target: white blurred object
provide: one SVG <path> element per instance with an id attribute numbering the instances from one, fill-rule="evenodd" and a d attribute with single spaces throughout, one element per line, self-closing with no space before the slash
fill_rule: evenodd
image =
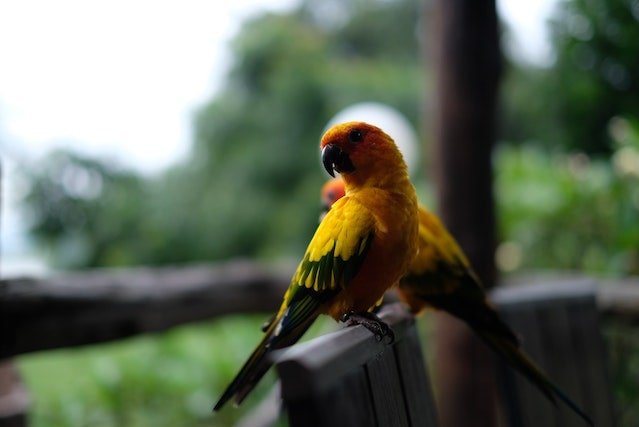
<path id="1" fill-rule="evenodd" d="M 373 102 L 365 102 L 352 105 L 338 112 L 327 124 L 325 130 L 336 124 L 351 121 L 363 121 L 379 127 L 382 129 L 394 139 L 403 155 L 411 175 L 414 173 L 418 163 L 418 138 L 414 129 L 408 120 L 399 112 L 395 109 L 384 104 Z"/>

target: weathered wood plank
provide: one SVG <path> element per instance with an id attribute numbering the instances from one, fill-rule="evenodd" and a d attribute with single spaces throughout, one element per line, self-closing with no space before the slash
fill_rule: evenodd
<path id="1" fill-rule="evenodd" d="M 523 289 L 530 288 L 522 292 L 526 293 L 531 292 L 536 293 L 541 297 L 549 292 L 557 297 L 557 291 L 573 297 L 572 293 L 581 287 L 581 292 L 589 293 L 586 283 L 595 288 L 596 298 L 596 305 L 601 315 L 632 324 L 639 324 L 639 277 L 631 277 L 620 279 L 593 279 L 573 272 L 549 271 L 541 273 L 516 275 L 505 280 L 503 285 L 493 291 L 496 297 L 509 294 L 519 294 Z"/>
<path id="2" fill-rule="evenodd" d="M 514 371 L 502 360 L 500 365 L 502 370 L 501 376 L 505 378 L 508 386 L 503 394 L 510 427 L 523 427 L 552 426 L 554 422 L 553 405 L 533 386 L 522 376 Z M 511 327 L 521 337 L 523 349 L 542 367 L 546 364 L 544 358 L 545 354 L 537 312 L 533 306 L 522 306 L 514 307 L 499 305 L 499 309 L 505 320 Z"/>
<path id="3" fill-rule="evenodd" d="M 358 424 L 368 426 L 372 426 L 376 424 L 376 420 L 370 381 L 363 370 L 361 370 L 346 378 L 343 385 L 345 395 L 342 402 L 351 402 L 345 404 L 349 405 L 348 412 L 350 416 L 345 418 L 344 425 L 350 427 Z M 338 411 L 335 415 L 339 415 Z"/>
<path id="4" fill-rule="evenodd" d="M 248 261 L 234 261 L 212 266 L 198 266 L 101 270 L 60 275 L 45 279 L 7 279 L 0 282 L 0 359 L 15 355 L 34 351 L 96 343 L 118 339 L 137 334 L 163 330 L 179 324 L 208 319 L 227 314 L 256 311 L 272 311 L 276 309 L 291 277 L 292 267 L 266 268 Z"/>
<path id="5" fill-rule="evenodd" d="M 372 356 L 384 350 L 384 344 L 376 341 L 364 327 L 358 326 L 351 328 L 345 328 L 301 344 L 284 351 L 277 364 L 277 368 L 282 380 L 282 395 L 284 399 L 297 399 L 318 394 L 329 388 L 344 375 L 356 368 L 364 365 Z"/>
<path id="6" fill-rule="evenodd" d="M 433 426 L 432 420 L 417 420 L 410 425 L 408 414 L 409 406 L 404 396 L 409 390 L 404 390 L 395 355 L 394 348 L 408 340 L 416 340 L 414 320 L 398 303 L 384 308 L 380 315 L 393 329 L 396 339 L 392 345 L 377 341 L 371 333 L 361 326 L 346 328 L 293 347 L 278 357 L 277 368 L 282 384 L 282 394 L 289 416 L 290 426 L 352 426 Z M 421 369 L 410 373 L 411 364 L 407 364 L 405 374 L 415 376 L 414 381 L 428 381 L 423 365 L 422 352 L 416 341 L 414 345 L 406 347 L 415 350 L 413 357 L 422 361 Z M 420 405 L 434 405 L 427 395 L 420 398 Z M 430 413 L 435 409 L 429 408 L 423 412 Z"/>
<path id="7" fill-rule="evenodd" d="M 593 294 L 597 288 L 596 282 L 592 278 L 571 276 L 554 280 L 542 274 L 541 278 L 535 279 L 531 279 L 531 282 L 525 282 L 527 275 L 522 278 L 513 278 L 505 282 L 504 286 L 497 287 L 490 292 L 491 297 L 497 304 L 502 305 L 506 304 L 510 307 L 515 307 L 519 305 L 528 305 L 533 304 L 537 307 L 542 306 L 558 306 L 562 305 L 567 301 L 573 302 L 578 299 L 591 299 Z"/>
<path id="8" fill-rule="evenodd" d="M 567 312 L 569 306 L 559 307 L 546 307 L 539 309 L 539 319 L 545 354 L 543 367 L 551 379 L 580 406 L 584 407 L 579 378 L 579 374 L 585 374 L 579 370 L 579 362 L 575 358 L 576 343 L 571 332 L 571 320 Z M 556 421 L 554 425 L 564 427 L 584 427 L 584 422 L 568 408 L 560 402 L 554 411 Z M 565 305 L 571 305 L 568 301 Z"/>
<path id="9" fill-rule="evenodd" d="M 493 295 L 497 306 L 513 329 L 522 335 L 524 348 L 548 374 L 550 378 L 590 415 L 597 426 L 614 426 L 610 380 L 607 374 L 607 360 L 597 319 L 597 308 L 595 304 L 595 288 L 592 282 L 581 279 L 554 283 L 538 284 L 496 291 Z M 581 426 L 585 423 L 561 402 L 556 409 L 547 402 L 537 390 L 519 380 L 505 382 L 507 406 L 513 426 Z"/>
<path id="10" fill-rule="evenodd" d="M 371 356 L 383 350 L 383 344 L 375 341 L 368 331 L 361 327 L 345 328 L 334 333 L 322 336 L 306 343 L 300 344 L 284 352 L 277 366 L 282 385 L 282 393 L 291 426 L 356 426 L 359 419 L 374 423 L 375 419 L 369 382 L 362 367 Z"/>
<path id="11" fill-rule="evenodd" d="M 639 278 L 635 277 L 619 281 L 605 281 L 601 282 L 597 289 L 596 301 L 598 309 L 602 315 L 627 322 L 627 323 L 635 325 L 639 324 Z"/>
<path id="12" fill-rule="evenodd" d="M 407 407 L 407 411 L 410 425 L 415 426 L 419 426 L 428 421 L 432 425 L 437 425 L 437 417 L 435 405 L 432 404 L 434 401 L 428 374 L 425 367 L 425 362 L 421 356 L 421 351 L 419 337 L 415 328 L 411 328 L 407 333 L 406 338 L 400 341 L 394 346 L 394 350 L 404 397 Z"/>
<path id="13" fill-rule="evenodd" d="M 287 412 L 290 426 L 309 427 L 334 427 L 376 426 L 376 420 L 369 383 L 362 369 L 349 372 L 344 375 L 342 381 L 320 391 L 316 391 L 299 399 L 290 400 L 285 403 L 285 408 Z"/>
<path id="14" fill-rule="evenodd" d="M 409 427 L 407 405 L 405 401 L 394 353 L 389 349 L 368 362 L 366 365 L 366 370 L 370 383 L 371 391 L 377 422 L 379 426 L 386 426 Z"/>
<path id="15" fill-rule="evenodd" d="M 600 329 L 599 314 L 592 306 L 580 305 L 574 311 L 574 315 L 579 321 L 573 322 L 574 332 L 581 343 L 582 352 L 589 352 L 592 356 L 587 358 L 577 357 L 583 361 L 584 379 L 588 382 L 582 386 L 591 392 L 586 394 L 585 406 L 589 411 L 597 426 L 611 426 L 616 425 L 613 401 L 610 395 L 611 389 L 610 365 L 602 335 L 596 332 Z"/>

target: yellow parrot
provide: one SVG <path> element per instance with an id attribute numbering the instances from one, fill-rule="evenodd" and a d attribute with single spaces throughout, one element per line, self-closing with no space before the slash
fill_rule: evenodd
<path id="1" fill-rule="evenodd" d="M 278 312 L 266 326 L 264 337 L 222 395 L 213 410 L 218 411 L 231 397 L 239 405 L 271 366 L 270 352 L 294 344 L 320 314 L 327 314 L 335 319 L 362 324 L 374 332 L 380 339 L 385 335 L 392 335 L 392 330 L 369 311 L 380 300 L 387 289 L 396 284 L 405 273 L 417 251 L 418 222 L 415 190 L 409 179 L 405 162 L 392 139 L 379 128 L 362 122 L 349 122 L 334 126 L 323 135 L 320 145 L 323 165 L 333 177 L 335 170 L 341 174 L 348 194 L 335 203 L 319 225 L 294 275 Z"/>
<path id="2" fill-rule="evenodd" d="M 418 255 L 414 258 L 405 275 L 401 278 L 398 292 L 400 299 L 408 305 L 413 314 L 418 314 L 428 307 L 445 311 L 462 320 L 490 347 L 504 358 L 530 381 L 552 402 L 556 403 L 555 396 L 560 399 L 592 426 L 592 420 L 568 396 L 549 380 L 543 372 L 520 348 L 519 340 L 513 331 L 501 319 L 499 315 L 490 304 L 480 281 L 462 250 L 437 216 L 421 205 L 418 208 L 419 225 L 418 242 Z M 321 190 L 322 205 L 328 213 L 344 195 L 348 196 L 348 191 L 341 178 L 333 178 L 325 183 Z"/>

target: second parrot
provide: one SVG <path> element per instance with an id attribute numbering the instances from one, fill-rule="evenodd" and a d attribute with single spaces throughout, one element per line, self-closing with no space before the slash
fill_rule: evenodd
<path id="1" fill-rule="evenodd" d="M 400 299 L 406 303 L 414 314 L 418 314 L 428 307 L 445 311 L 462 320 L 489 346 L 530 381 L 554 404 L 557 396 L 588 423 L 592 425 L 592 421 L 562 390 L 557 387 L 521 349 L 518 338 L 490 304 L 479 279 L 473 270 L 467 258 L 455 240 L 447 230 L 438 217 L 424 207 L 419 205 L 418 211 L 419 221 L 418 254 L 401 280 L 398 291 Z M 322 206 L 330 212 L 341 197 L 349 195 L 348 189 L 339 177 L 326 182 L 321 191 Z"/>

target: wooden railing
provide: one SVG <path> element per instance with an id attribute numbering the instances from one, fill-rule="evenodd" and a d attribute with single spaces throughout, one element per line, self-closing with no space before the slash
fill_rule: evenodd
<path id="1" fill-rule="evenodd" d="M 292 268 L 284 266 L 269 268 L 249 261 L 232 261 L 224 264 L 174 267 L 101 270 L 64 274 L 42 279 L 22 278 L 1 280 L 0 288 L 0 359 L 35 351 L 105 342 L 143 333 L 161 331 L 181 324 L 213 318 L 227 314 L 249 312 L 270 312 L 277 308 L 291 276 Z"/>
<path id="2" fill-rule="evenodd" d="M 30 352 L 106 342 L 144 333 L 163 331 L 175 326 L 234 313 L 274 311 L 278 306 L 292 274 L 292 266 L 267 267 L 253 262 L 239 260 L 215 265 L 201 265 L 177 267 L 116 269 L 107 269 L 61 274 L 41 279 L 29 278 L 4 279 L 0 281 L 0 427 L 23 427 L 27 425 L 26 413 L 29 406 L 29 397 L 11 357 Z"/>
<path id="3" fill-rule="evenodd" d="M 269 267 L 248 261 L 232 261 L 220 264 L 174 267 L 103 270 L 63 274 L 41 279 L 25 278 L 0 280 L 0 360 L 4 360 L 0 365 L 0 421 L 25 406 L 25 392 L 9 358 L 30 352 L 106 342 L 144 333 L 162 331 L 178 325 L 209 319 L 228 314 L 250 312 L 272 312 L 277 308 L 293 271 L 293 265 Z M 591 281 L 596 293 L 597 308 L 602 315 L 633 324 L 639 322 L 639 278 L 615 282 Z M 558 276 L 553 274 L 521 277 L 509 280 L 506 287 L 495 292 L 519 292 L 509 288 L 519 283 L 539 283 L 537 292 L 543 292 L 544 283 L 556 284 L 576 279 L 574 275 Z"/>

